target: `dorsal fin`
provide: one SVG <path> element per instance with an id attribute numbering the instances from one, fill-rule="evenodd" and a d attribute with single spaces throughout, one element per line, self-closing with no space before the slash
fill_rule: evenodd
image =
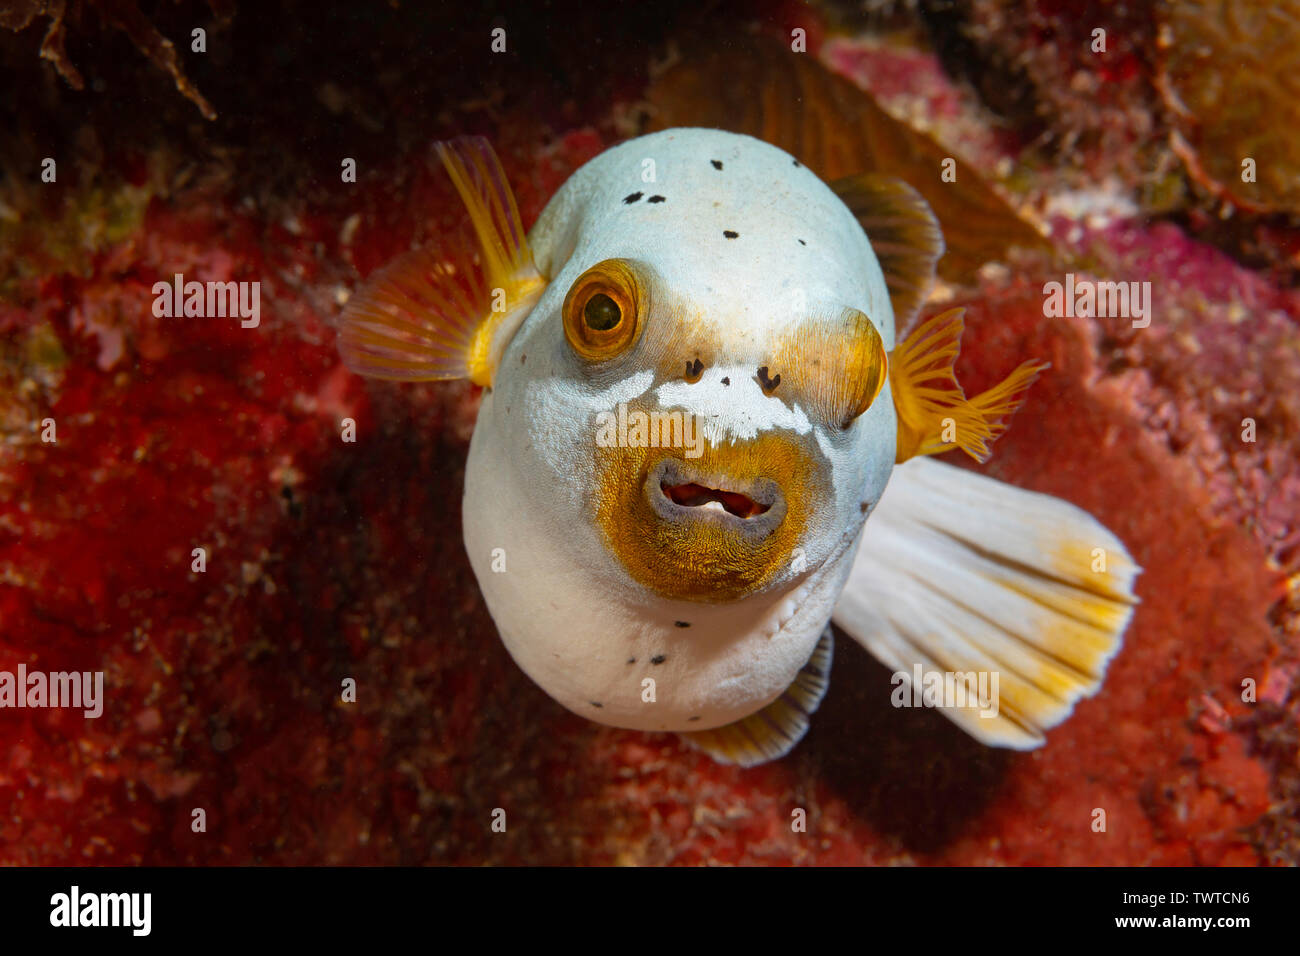
<path id="1" fill-rule="evenodd" d="M 960 351 L 964 309 L 955 308 L 928 319 L 895 348 L 889 363 L 890 385 L 898 419 L 896 464 L 916 456 L 938 454 L 958 447 L 982 464 L 991 455 L 989 444 L 1006 429 L 1005 419 L 1023 402 L 1023 393 L 1048 364 L 1031 360 L 1022 364 L 998 385 L 968 400 L 952 368 Z"/>
<path id="2" fill-rule="evenodd" d="M 687 44 L 676 64 L 654 79 L 647 96 L 652 107 L 647 132 L 678 126 L 710 127 L 750 135 L 785 150 L 826 182 L 867 172 L 903 177 L 925 196 L 943 228 L 947 250 L 938 268 L 944 278 L 966 283 L 987 260 L 1005 261 L 1011 246 L 1048 250 L 1051 244 L 995 191 L 976 170 L 926 134 L 889 115 L 866 91 L 826 68 L 813 53 L 792 52 L 789 43 L 737 31 L 723 45 L 710 38 Z M 941 170 L 951 166 L 956 182 L 943 181 Z"/>
<path id="3" fill-rule="evenodd" d="M 811 715 L 816 711 L 828 688 L 833 649 L 833 631 L 828 623 L 810 658 L 786 691 L 774 701 L 754 714 L 733 723 L 709 730 L 684 732 L 679 735 L 690 746 L 706 753 L 720 764 L 749 767 L 784 757 L 802 738 L 808 729 Z"/>
<path id="4" fill-rule="evenodd" d="M 343 317 L 339 348 L 346 365 L 358 374 L 387 379 L 410 381 L 468 378 L 480 385 L 490 385 L 503 350 L 546 286 L 534 265 L 516 203 L 495 153 L 483 137 L 463 137 L 435 147 L 469 215 L 479 250 L 449 244 L 447 250 L 423 249 L 403 256 L 371 278 L 349 302 Z"/>
<path id="5" fill-rule="evenodd" d="M 946 249 L 938 220 L 922 195 L 900 178 L 878 174 L 864 174 L 834 181 L 830 186 L 859 221 L 882 268 L 893 307 L 896 335 L 907 328 L 933 283 L 937 263 Z"/>

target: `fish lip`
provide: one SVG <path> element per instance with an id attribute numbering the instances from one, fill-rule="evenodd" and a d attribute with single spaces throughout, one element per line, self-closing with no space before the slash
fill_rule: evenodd
<path id="1" fill-rule="evenodd" d="M 764 477 L 741 479 L 719 472 L 701 468 L 688 461 L 670 457 L 663 459 L 648 471 L 644 491 L 653 512 L 665 521 L 673 523 L 711 522 L 739 533 L 748 540 L 755 542 L 763 540 L 779 527 L 786 514 L 785 496 L 776 481 Z M 766 510 L 748 517 L 741 517 L 724 510 L 679 504 L 666 494 L 663 487 L 693 482 L 704 487 L 742 494 Z"/>

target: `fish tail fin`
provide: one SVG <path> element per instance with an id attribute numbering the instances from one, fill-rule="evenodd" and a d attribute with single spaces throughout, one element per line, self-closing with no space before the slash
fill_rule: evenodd
<path id="1" fill-rule="evenodd" d="M 419 381 L 467 378 L 480 385 L 490 385 L 502 352 L 546 285 L 535 267 L 517 206 L 501 165 L 489 143 L 483 137 L 462 137 L 434 147 L 469 214 L 478 247 L 424 248 L 401 257 L 371 278 L 346 306 L 338 345 L 345 364 L 357 373 L 381 379 Z"/>
<path id="2" fill-rule="evenodd" d="M 899 464 L 913 457 L 946 452 L 957 446 L 981 464 L 992 454 L 989 445 L 1007 428 L 1005 420 L 1024 401 L 1024 393 L 1048 364 L 1034 361 L 1024 362 L 998 385 L 968 400 L 952 367 L 960 351 L 960 339 L 964 329 L 963 309 L 957 308 L 929 318 L 896 346 L 890 358 L 890 384 L 898 419 L 896 460 Z"/>
<path id="3" fill-rule="evenodd" d="M 789 687 L 774 701 L 750 716 L 718 728 L 680 733 L 680 737 L 691 747 L 708 754 L 716 763 L 749 767 L 781 758 L 793 749 L 808 731 L 811 715 L 817 709 L 827 690 L 833 653 L 833 633 L 828 623 L 809 659 Z"/>
<path id="4" fill-rule="evenodd" d="M 1132 586 L 1140 571 L 1118 538 L 1085 511 L 1061 499 L 1028 491 L 924 457 L 896 467 L 884 494 L 866 526 L 855 563 L 834 612 L 833 621 L 895 673 L 896 692 L 905 703 L 923 690 L 912 687 L 919 672 L 929 687 L 932 673 L 966 687 L 953 701 L 939 696 L 940 710 L 970 735 L 990 746 L 1029 750 L 1044 743 L 1044 731 L 1064 721 L 1078 701 L 1098 691 L 1109 662 L 1118 651 L 1137 602 Z"/>

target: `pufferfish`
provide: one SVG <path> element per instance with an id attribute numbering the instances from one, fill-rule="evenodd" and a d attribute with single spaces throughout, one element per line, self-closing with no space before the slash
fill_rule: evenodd
<path id="1" fill-rule="evenodd" d="M 963 327 L 960 309 L 936 314 L 899 343 L 894 334 L 918 313 L 944 248 L 939 224 L 920 194 L 899 179 L 868 175 L 827 184 L 787 152 L 749 136 L 703 128 L 674 128 L 627 141 L 596 156 L 568 178 L 527 233 L 499 161 L 484 138 L 460 138 L 436 149 L 468 213 L 476 247 L 410 253 L 376 275 L 348 302 L 338 341 L 347 366 L 366 376 L 403 381 L 467 378 L 484 389 L 465 469 L 463 540 L 485 602 L 511 656 L 533 681 L 568 710 L 604 725 L 677 734 L 721 763 L 749 766 L 782 757 L 801 739 L 829 684 L 834 624 L 894 671 L 900 687 L 936 673 L 973 689 L 980 675 L 996 674 L 997 699 L 940 707 L 941 712 L 986 745 L 1029 750 L 1099 686 L 1133 612 L 1136 566 L 1119 540 L 1086 512 L 1060 499 L 1023 490 L 928 457 L 957 447 L 981 462 L 1042 365 L 1027 361 L 996 387 L 968 399 L 952 371 Z"/>

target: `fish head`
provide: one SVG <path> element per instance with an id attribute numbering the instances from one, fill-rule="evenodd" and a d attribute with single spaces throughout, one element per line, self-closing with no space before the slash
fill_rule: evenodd
<path id="1" fill-rule="evenodd" d="M 672 130 L 635 140 L 602 154 L 577 173 L 551 203 L 533 234 L 534 251 L 549 285 L 505 353 L 495 404 L 507 404 L 516 441 L 508 467 L 524 470 L 558 539 L 584 551 L 583 565 L 612 588 L 635 588 L 674 600 L 723 605 L 789 589 L 849 549 L 887 482 L 895 454 L 895 422 L 886 365 L 894 334 L 892 309 L 881 270 L 860 225 L 829 188 L 785 152 L 748 137 L 708 130 Z"/>

